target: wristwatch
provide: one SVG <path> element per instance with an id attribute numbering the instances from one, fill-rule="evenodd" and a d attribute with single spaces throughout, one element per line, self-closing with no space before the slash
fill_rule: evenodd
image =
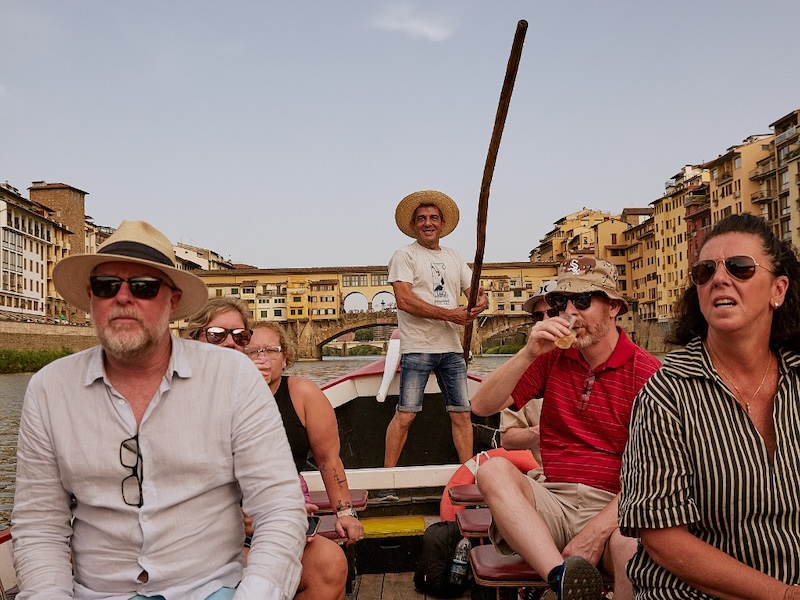
<path id="1" fill-rule="evenodd" d="M 358 519 L 356 509 L 349 507 L 344 509 L 343 509 L 336 512 L 336 517 L 339 518 L 347 516 L 351 516 Z"/>

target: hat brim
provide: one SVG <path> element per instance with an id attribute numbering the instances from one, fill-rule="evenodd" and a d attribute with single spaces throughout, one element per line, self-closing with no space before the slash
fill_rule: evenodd
<path id="1" fill-rule="evenodd" d="M 539 289 L 545 288 L 545 291 L 530 297 L 522 306 L 523 310 L 532 313 L 537 302 L 544 299 L 549 292 L 555 290 L 557 283 L 554 279 L 543 283 Z"/>
<path id="2" fill-rule="evenodd" d="M 71 305 L 86 312 L 90 312 L 91 304 L 89 289 L 89 277 L 97 266 L 110 262 L 120 262 L 145 265 L 157 269 L 170 279 L 175 287 L 182 291 L 181 299 L 170 317 L 174 320 L 183 319 L 200 311 L 208 301 L 208 289 L 203 280 L 190 272 L 167 266 L 161 263 L 122 255 L 108 254 L 80 254 L 66 257 L 55 265 L 52 276 L 54 285 L 59 294 Z"/>
<path id="3" fill-rule="evenodd" d="M 539 296 L 534 296 L 528 299 L 522 306 L 523 310 L 529 313 L 532 313 L 536 304 L 539 301 L 545 298 L 545 295 L 537 295 Z"/>
<path id="4" fill-rule="evenodd" d="M 629 307 L 625 298 L 619 294 L 616 290 L 599 285 L 593 281 L 587 281 L 583 280 L 579 277 L 570 277 L 567 279 L 559 282 L 555 289 L 547 294 L 546 297 L 556 293 L 578 294 L 588 292 L 601 292 L 606 295 L 609 299 L 620 301 L 621 305 L 617 316 L 621 316 L 629 311 Z"/>
<path id="5" fill-rule="evenodd" d="M 399 229 L 408 236 L 416 239 L 416 234 L 412 226 L 412 222 L 416 209 L 422 205 L 434 205 L 438 207 L 444 220 L 444 225 L 440 234 L 440 238 L 444 237 L 452 232 L 457 226 L 460 215 L 458 207 L 452 199 L 444 193 L 433 190 L 422 190 L 410 194 L 401 200 L 396 209 L 395 220 Z"/>

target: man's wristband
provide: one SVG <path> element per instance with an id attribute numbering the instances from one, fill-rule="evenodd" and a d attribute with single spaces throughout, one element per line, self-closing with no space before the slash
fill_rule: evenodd
<path id="1" fill-rule="evenodd" d="M 347 516 L 351 516 L 357 519 L 357 513 L 355 509 L 351 507 L 346 508 L 336 512 L 336 517 L 341 518 Z"/>

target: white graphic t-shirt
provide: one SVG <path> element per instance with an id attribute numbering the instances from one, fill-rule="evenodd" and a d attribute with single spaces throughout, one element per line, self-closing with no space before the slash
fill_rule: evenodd
<path id="1" fill-rule="evenodd" d="M 472 274 L 465 261 L 457 251 L 443 247 L 439 250 L 430 250 L 415 242 L 397 249 L 389 263 L 389 282 L 405 282 L 411 284 L 413 294 L 428 303 L 445 308 L 456 308 L 463 291 L 470 287 Z M 401 337 L 401 353 L 427 353 L 462 352 L 461 327 L 453 323 L 437 319 L 420 318 L 398 309 L 398 321 Z"/>

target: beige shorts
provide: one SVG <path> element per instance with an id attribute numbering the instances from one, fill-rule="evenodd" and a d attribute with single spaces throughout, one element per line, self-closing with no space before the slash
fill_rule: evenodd
<path id="1" fill-rule="evenodd" d="M 548 526 L 557 547 L 561 551 L 578 532 L 606 506 L 613 500 L 616 494 L 581 484 L 541 482 L 528 478 L 536 500 L 536 510 Z M 505 541 L 501 533 L 492 521 L 489 531 L 490 539 L 501 554 L 505 555 L 514 554 L 513 550 Z"/>

